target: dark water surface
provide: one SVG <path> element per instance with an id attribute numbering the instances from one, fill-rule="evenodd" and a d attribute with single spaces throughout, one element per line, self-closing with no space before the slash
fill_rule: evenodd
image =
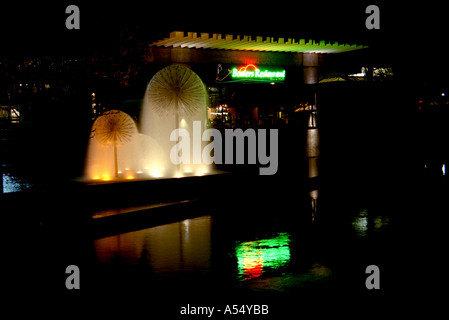
<path id="1" fill-rule="evenodd" d="M 364 198 L 357 196 L 359 192 L 331 189 L 323 181 L 318 198 L 318 212 L 312 220 L 313 207 L 305 204 L 310 198 L 298 196 L 298 200 L 237 198 L 242 202 L 229 202 L 201 201 L 188 208 L 191 217 L 162 225 L 138 228 L 134 231 L 104 236 L 97 236 L 76 231 L 43 232 L 42 255 L 45 267 L 42 279 L 52 296 L 59 287 L 62 296 L 69 300 L 86 296 L 90 302 L 112 303 L 138 311 L 135 303 L 144 301 L 142 307 L 149 308 L 148 318 L 155 319 L 183 317 L 179 312 L 185 305 L 208 306 L 222 309 L 231 304 L 268 304 L 271 318 L 279 319 L 312 311 L 323 313 L 356 315 L 365 310 L 380 314 L 387 310 L 414 311 L 405 301 L 418 301 L 416 307 L 421 306 L 430 296 L 435 303 L 441 298 L 436 289 L 444 282 L 444 267 L 441 262 L 446 250 L 447 199 L 444 195 L 447 190 L 444 181 L 427 181 L 423 175 L 420 183 L 396 191 L 397 198 L 391 198 L 391 192 L 385 192 L 385 197 L 374 192 L 372 197 Z M 64 289 L 65 274 L 56 270 L 72 263 L 80 267 L 82 289 L 70 291 Z M 368 290 L 365 285 L 368 265 L 377 265 L 380 271 L 380 290 Z M 226 317 L 216 312 L 214 318 Z M 179 206 L 169 210 L 185 210 Z"/>

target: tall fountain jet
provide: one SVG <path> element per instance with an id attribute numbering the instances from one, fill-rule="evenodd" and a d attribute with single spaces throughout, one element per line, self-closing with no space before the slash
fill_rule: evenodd
<path id="1" fill-rule="evenodd" d="M 85 177 L 89 180 L 101 180 L 105 181 L 125 179 L 144 179 L 182 177 L 196 175 L 203 175 L 211 172 L 211 166 L 201 163 L 196 163 L 191 159 L 190 164 L 173 164 L 170 158 L 170 153 L 180 140 L 185 138 L 176 136 L 174 140 L 172 134 L 177 129 L 184 129 L 188 131 L 192 140 L 201 141 L 202 132 L 206 129 L 207 109 L 207 93 L 204 85 L 199 76 L 188 68 L 180 65 L 170 65 L 157 72 L 149 83 L 144 96 L 140 120 L 140 132 L 138 132 L 136 124 L 130 116 L 120 110 L 111 110 L 98 117 L 93 124 L 86 162 Z M 201 123 L 201 131 L 193 130 L 193 122 Z M 199 147 L 199 152 L 204 148 L 191 140 L 189 145 Z M 198 150 L 190 150 L 191 157 Z"/>
<path id="2" fill-rule="evenodd" d="M 190 150 L 190 164 L 173 164 L 170 158 L 170 153 L 177 143 L 179 137 L 175 137 L 174 142 L 169 136 L 177 129 L 184 129 L 188 131 L 190 140 L 202 140 L 195 135 L 202 134 L 205 129 L 207 116 L 207 93 L 204 85 L 199 76 L 188 68 L 180 65 L 171 65 L 157 72 L 148 85 L 144 99 L 141 120 L 141 127 L 142 133 L 154 138 L 162 151 L 157 154 L 151 154 L 147 165 L 151 173 L 178 177 L 186 175 L 201 175 L 209 172 L 209 166 L 202 164 L 194 164 L 192 157 L 195 152 L 201 152 L 203 146 L 198 150 Z M 193 125 L 194 121 L 199 121 L 201 125 L 201 131 L 194 134 Z M 189 145 L 194 147 L 193 141 L 189 141 Z"/>

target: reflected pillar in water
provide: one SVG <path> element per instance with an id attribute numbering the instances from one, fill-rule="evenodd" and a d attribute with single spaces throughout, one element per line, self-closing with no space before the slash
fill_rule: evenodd
<path id="1" fill-rule="evenodd" d="M 315 94 L 314 105 L 310 105 L 310 111 L 306 136 L 306 151 L 305 151 L 308 164 L 308 178 L 310 179 L 317 178 L 319 174 L 318 166 L 320 151 L 320 147 L 319 134 L 317 124 L 316 94 Z M 318 63 L 319 65 L 318 55 L 313 53 L 304 53 L 303 57 L 304 83 L 315 85 L 318 81 Z M 318 189 L 312 188 L 309 194 L 311 202 L 312 216 L 312 221 L 315 220 L 317 213 L 317 209 Z"/>
<path id="2" fill-rule="evenodd" d="M 310 198 L 311 202 L 312 216 L 312 221 L 314 222 L 317 216 L 317 202 L 319 190 L 318 190 L 316 185 L 311 180 L 315 178 L 318 178 L 319 174 L 318 168 L 319 168 L 320 145 L 319 134 L 317 123 L 317 118 L 316 101 L 314 106 L 310 106 L 310 111 L 307 130 L 306 135 L 306 151 L 305 151 L 308 162 L 308 179 L 311 181 L 312 189 L 309 193 Z"/>

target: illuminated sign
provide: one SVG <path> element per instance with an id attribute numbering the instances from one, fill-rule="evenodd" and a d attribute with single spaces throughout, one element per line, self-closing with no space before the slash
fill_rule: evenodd
<path id="1" fill-rule="evenodd" d="M 285 80 L 285 70 L 275 71 L 266 69 L 262 70 L 251 64 L 244 66 L 239 68 L 240 69 L 234 68 L 232 70 L 232 77 L 235 78 L 258 79 L 265 80 Z"/>
<path id="2" fill-rule="evenodd" d="M 216 81 L 220 82 L 282 82 L 285 80 L 286 70 L 280 69 L 275 69 L 264 67 L 260 68 L 253 64 L 248 64 L 248 65 L 237 67 L 233 67 L 229 69 L 223 70 L 223 66 L 219 65 L 217 71 L 217 76 Z"/>

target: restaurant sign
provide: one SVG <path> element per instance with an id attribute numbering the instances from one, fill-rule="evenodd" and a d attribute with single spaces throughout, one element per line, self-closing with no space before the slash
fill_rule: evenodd
<path id="1" fill-rule="evenodd" d="M 286 70 L 267 67 L 259 67 L 253 64 L 249 64 L 243 66 L 227 68 L 223 68 L 223 65 L 218 65 L 217 71 L 217 75 L 216 82 L 267 82 L 271 83 L 276 82 L 284 82 L 286 74 Z"/>

